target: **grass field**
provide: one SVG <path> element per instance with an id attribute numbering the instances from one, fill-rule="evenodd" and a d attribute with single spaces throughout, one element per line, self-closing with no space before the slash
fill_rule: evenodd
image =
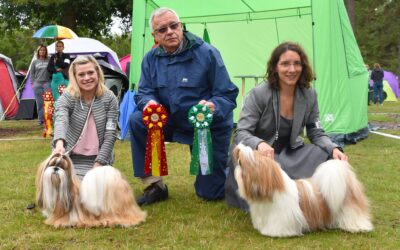
<path id="1" fill-rule="evenodd" d="M 400 249 L 399 237 L 400 233 L 400 166 L 399 162 L 400 140 L 393 139 L 370 133 L 368 138 L 353 145 L 346 145 L 345 150 L 362 183 L 371 202 L 371 208 L 375 230 L 370 233 L 352 234 L 336 230 L 306 234 L 304 237 L 278 239 L 263 237 L 252 227 L 249 215 L 239 210 L 227 207 L 224 202 L 206 202 L 196 197 L 193 186 L 194 177 L 189 175 L 188 165 L 190 155 L 186 145 L 166 144 L 170 174 L 165 179 L 169 187 L 170 197 L 167 201 L 144 207 L 149 216 L 145 223 L 133 228 L 61 229 L 55 229 L 44 224 L 44 219 L 37 208 L 31 211 L 25 209 L 26 205 L 34 201 L 35 192 L 34 181 L 37 165 L 50 154 L 50 139 L 41 139 L 41 131 L 34 121 L 1 121 L 0 128 L 0 249 L 269 249 Z M 140 182 L 132 177 L 132 167 L 129 142 L 117 141 L 115 150 L 117 159 L 115 164 L 128 178 L 137 196 L 143 188 Z M 387 103 L 383 106 L 369 106 L 369 120 L 375 124 L 399 124 L 400 103 Z M 399 130 L 394 126 L 387 130 L 378 131 L 399 135 Z"/>

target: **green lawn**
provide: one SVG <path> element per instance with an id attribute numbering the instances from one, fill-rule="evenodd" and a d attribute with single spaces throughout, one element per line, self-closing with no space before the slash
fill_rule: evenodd
<path id="1" fill-rule="evenodd" d="M 393 139 L 373 134 L 354 145 L 346 145 L 345 150 L 365 187 L 367 195 L 370 199 L 375 229 L 372 233 L 352 234 L 336 230 L 307 234 L 303 237 L 283 239 L 276 239 L 262 236 L 252 227 L 249 215 L 239 210 L 227 207 L 224 202 L 206 202 L 196 197 L 193 186 L 194 177 L 189 175 L 188 165 L 190 156 L 186 145 L 166 144 L 170 174 L 165 179 L 170 191 L 170 200 L 143 208 L 149 213 L 146 223 L 133 228 L 62 229 L 55 229 L 43 223 L 44 219 L 38 210 L 29 211 L 25 210 L 26 205 L 34 201 L 35 192 L 34 181 L 37 166 L 50 153 L 50 139 L 41 139 L 41 131 L 34 121 L 1 121 L 0 126 L 0 139 L 9 138 L 21 138 L 15 141 L 0 140 L 0 249 L 217 249 L 371 249 L 400 249 L 399 237 L 400 233 L 400 166 L 399 162 L 400 140 Z M 116 166 L 128 177 L 136 195 L 140 194 L 143 187 L 140 182 L 132 177 L 132 167 L 129 142 L 120 141 L 116 143 Z M 392 119 L 389 115 L 400 114 L 400 102 L 369 107 L 370 121 L 380 123 L 384 119 Z M 398 129 L 378 131 L 400 135 Z"/>

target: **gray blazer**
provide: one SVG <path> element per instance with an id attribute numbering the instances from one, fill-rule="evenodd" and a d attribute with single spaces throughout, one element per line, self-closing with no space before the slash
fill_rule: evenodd
<path id="1" fill-rule="evenodd" d="M 262 83 L 251 90 L 246 99 L 242 110 L 240 116 L 235 134 L 234 143 L 238 145 L 239 141 L 255 150 L 260 142 L 266 141 L 271 146 L 279 136 L 278 132 L 279 128 L 279 91 L 272 89 L 268 83 Z M 312 89 L 304 89 L 296 88 L 294 104 L 294 115 L 290 140 L 290 147 L 294 149 L 304 145 L 304 140 L 299 136 L 306 125 L 307 135 L 311 142 L 318 146 L 331 155 L 334 148 L 339 146 L 334 144 L 319 125 L 319 112 L 316 92 Z"/>
<path id="2" fill-rule="evenodd" d="M 70 151 L 77 142 L 82 132 L 90 107 L 90 106 L 79 99 L 74 97 L 68 93 L 63 93 L 57 101 L 56 105 L 55 114 L 54 130 L 53 145 L 54 147 L 56 141 L 60 139 L 64 141 L 64 146 L 66 151 Z M 113 149 L 117 136 L 118 105 L 118 101 L 114 94 L 110 91 L 108 89 L 103 96 L 95 98 L 92 108 L 92 113 L 93 113 L 100 145 L 99 152 L 95 160 L 103 165 L 111 165 L 113 160 Z"/>

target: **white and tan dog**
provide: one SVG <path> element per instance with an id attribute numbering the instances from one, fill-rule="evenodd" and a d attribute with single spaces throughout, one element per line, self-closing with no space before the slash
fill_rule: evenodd
<path id="1" fill-rule="evenodd" d="M 350 232 L 366 232 L 374 229 L 370 218 L 368 201 L 364 194 L 361 183 L 357 179 L 351 167 L 347 161 L 330 160 L 320 165 L 312 177 L 308 179 L 292 180 L 281 168 L 277 162 L 260 154 L 258 151 L 254 151 L 249 147 L 239 144 L 234 150 L 234 157 L 238 163 L 235 169 L 235 178 L 238 184 L 238 193 L 249 205 L 253 225 L 262 235 L 277 237 L 301 236 L 304 232 L 334 228 L 338 228 Z"/>
<path id="2" fill-rule="evenodd" d="M 91 170 L 86 174 L 81 183 L 74 171 L 73 164 L 69 157 L 61 154 L 54 154 L 42 163 L 37 172 L 36 181 L 36 196 L 38 205 L 41 209 L 43 214 L 47 217 L 45 223 L 57 227 L 102 227 L 121 226 L 125 227 L 134 226 L 145 221 L 147 214 L 139 208 L 135 201 L 131 187 L 118 170 L 110 166 L 97 167 Z"/>

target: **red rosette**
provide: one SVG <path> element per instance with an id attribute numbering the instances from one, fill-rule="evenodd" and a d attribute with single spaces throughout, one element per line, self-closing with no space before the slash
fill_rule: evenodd
<path id="1" fill-rule="evenodd" d="M 44 127 L 43 137 L 45 137 L 50 136 L 53 132 L 52 125 L 54 110 L 54 99 L 52 94 L 50 90 L 47 90 L 43 95 L 43 100 L 44 120 Z"/>
<path id="2" fill-rule="evenodd" d="M 146 148 L 144 168 L 144 174 L 150 174 L 154 176 L 161 176 L 168 175 L 167 160 L 165 150 L 164 138 L 163 129 L 168 119 L 168 115 L 166 109 L 162 105 L 158 104 L 152 104 L 147 106 L 143 113 L 142 118 L 144 123 L 148 130 Z"/>
<path id="3" fill-rule="evenodd" d="M 57 88 L 58 93 L 61 95 L 62 95 L 64 90 L 66 87 L 65 85 L 59 85 Z"/>

